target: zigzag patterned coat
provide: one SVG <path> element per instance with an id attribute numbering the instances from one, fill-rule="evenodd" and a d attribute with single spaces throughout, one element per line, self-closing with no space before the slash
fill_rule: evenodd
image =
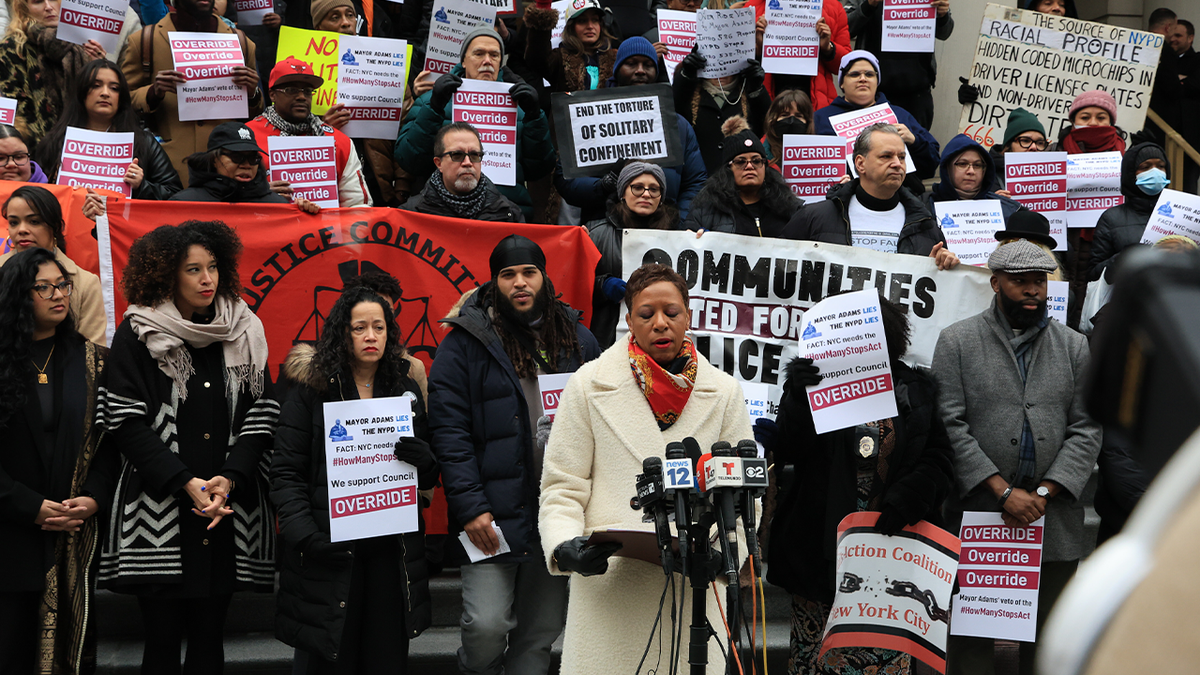
<path id="1" fill-rule="evenodd" d="M 273 436 L 280 408 L 272 396 L 269 376 L 263 393 L 255 400 L 244 386 L 233 400 L 225 400 L 222 342 L 198 349 L 187 344 L 196 371 L 188 382 L 187 400 L 181 403 L 178 391 L 125 320 L 115 332 L 108 367 L 108 387 L 101 390 L 103 422 L 124 457 L 102 550 L 98 586 L 120 591 L 183 598 L 225 594 L 237 590 L 273 591 L 275 544 L 267 478 Z M 192 503 L 183 488 L 192 477 L 207 479 L 220 474 L 235 481 L 231 502 L 234 513 L 209 532 L 207 519 L 191 513 Z"/>

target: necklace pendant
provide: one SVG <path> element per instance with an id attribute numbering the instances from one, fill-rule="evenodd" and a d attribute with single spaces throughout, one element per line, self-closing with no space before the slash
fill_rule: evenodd
<path id="1" fill-rule="evenodd" d="M 48 384 L 48 376 L 44 373 L 38 373 L 38 384 Z"/>

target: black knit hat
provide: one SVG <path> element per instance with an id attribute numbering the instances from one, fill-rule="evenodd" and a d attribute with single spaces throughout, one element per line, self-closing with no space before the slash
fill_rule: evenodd
<path id="1" fill-rule="evenodd" d="M 493 250 L 489 258 L 491 278 L 496 279 L 501 271 L 508 267 L 532 264 L 544 273 L 546 268 L 546 260 L 545 255 L 540 246 L 526 237 L 514 234 L 506 237 L 499 242 Z"/>
<path id="2" fill-rule="evenodd" d="M 722 161 L 727 164 L 739 155 L 749 152 L 756 152 L 765 158 L 767 153 L 761 141 L 750 129 L 748 124 L 742 116 L 734 116 L 725 121 L 721 127 L 724 137 L 722 152 Z"/>

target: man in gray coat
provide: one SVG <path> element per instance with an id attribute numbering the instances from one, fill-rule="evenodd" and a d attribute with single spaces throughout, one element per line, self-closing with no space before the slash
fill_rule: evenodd
<path id="1" fill-rule="evenodd" d="M 940 333 L 931 370 L 938 384 L 938 405 L 954 450 L 957 494 L 965 511 L 1000 511 L 1007 526 L 1020 527 L 1046 516 L 1036 623 L 1039 635 L 1046 616 L 1074 572 L 1085 549 L 1083 505 L 1078 501 L 1100 451 L 1101 427 L 1084 412 L 1085 372 L 1089 355 L 1086 338 L 1047 316 L 1047 275 L 1057 267 L 1053 257 L 1026 239 L 999 246 L 989 259 L 995 302 L 983 313 L 956 323 Z M 994 674 L 993 640 L 954 636 L 947 647 L 947 673 Z M 1020 673 L 1033 673 L 1036 643 L 1020 643 Z"/>

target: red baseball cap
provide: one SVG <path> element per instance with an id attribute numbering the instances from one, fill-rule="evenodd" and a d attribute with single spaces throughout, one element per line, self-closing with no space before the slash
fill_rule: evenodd
<path id="1" fill-rule="evenodd" d="M 290 57 L 277 63 L 271 71 L 269 81 L 269 90 L 281 85 L 293 82 L 298 82 L 310 85 L 315 88 L 319 88 L 325 83 L 321 77 L 315 75 L 311 65 L 294 57 Z"/>

